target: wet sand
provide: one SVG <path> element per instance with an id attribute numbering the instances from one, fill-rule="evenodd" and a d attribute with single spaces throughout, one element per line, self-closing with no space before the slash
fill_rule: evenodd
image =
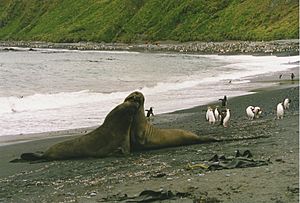
<path id="1" fill-rule="evenodd" d="M 175 202 L 299 202 L 299 86 L 297 80 L 295 83 L 285 82 L 278 86 L 266 89 L 260 89 L 257 93 L 233 98 L 229 98 L 228 105 L 232 114 L 229 128 L 224 128 L 219 125 L 209 125 L 205 120 L 205 113 L 207 106 L 203 106 L 155 116 L 152 122 L 157 127 L 188 129 L 200 135 L 209 135 L 224 139 L 237 138 L 254 138 L 237 141 L 226 141 L 218 143 L 201 144 L 133 153 L 125 157 L 111 157 L 100 159 L 89 159 L 46 162 L 34 164 L 24 163 L 8 163 L 12 159 L 16 158 L 23 152 L 43 151 L 53 144 L 66 139 L 70 139 L 69 132 L 61 132 L 52 138 L 48 138 L 0 147 L 0 202 L 105 202 L 121 200 L 139 195 L 142 191 L 147 190 L 180 192 L 186 195 L 180 199 L 171 200 Z M 191 170 L 187 169 L 188 164 L 192 165 L 206 161 L 216 154 L 228 156 L 233 156 L 236 150 L 244 151 L 250 149 L 254 159 L 271 161 L 267 166 L 218 170 L 214 171 L 204 171 L 198 168 Z M 290 98 L 292 102 L 289 110 L 285 112 L 284 120 L 275 120 L 275 113 L 276 105 L 286 97 Z M 263 113 L 261 118 L 251 121 L 247 120 L 244 109 L 249 105 L 255 105 L 263 108 Z M 83 133 L 87 129 L 81 129 L 72 132 L 74 136 Z M 53 136 L 49 132 L 47 136 Z"/>

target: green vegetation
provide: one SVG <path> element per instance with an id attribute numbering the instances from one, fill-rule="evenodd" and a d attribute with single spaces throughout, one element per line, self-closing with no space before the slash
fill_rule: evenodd
<path id="1" fill-rule="evenodd" d="M 173 40 L 178 41 L 214 41 L 237 40 L 271 40 L 299 38 L 299 0 L 293 0 L 42 0 L 0 0 L 0 40 L 20 40 L 62 42 L 92 41 L 97 42 L 128 42 Z"/>

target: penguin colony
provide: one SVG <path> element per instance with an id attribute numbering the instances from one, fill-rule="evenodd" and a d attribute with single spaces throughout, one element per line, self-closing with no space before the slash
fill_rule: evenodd
<path id="1" fill-rule="evenodd" d="M 224 96 L 224 99 L 218 99 L 222 101 L 222 106 L 223 110 L 221 111 L 219 110 L 219 106 L 215 106 L 214 108 L 210 106 L 207 107 L 206 115 L 206 119 L 209 123 L 210 124 L 214 124 L 218 121 L 220 121 L 220 125 L 223 125 L 223 127 L 228 127 L 230 118 L 230 109 L 226 107 L 227 105 L 227 98 L 228 97 Z M 250 120 L 259 119 L 262 114 L 263 110 L 262 108 L 258 106 L 253 106 L 251 105 L 246 108 L 246 115 L 249 121 Z M 283 119 L 284 112 L 289 109 L 289 108 L 291 101 L 289 98 L 285 98 L 282 102 L 278 103 L 276 109 L 276 119 Z"/>

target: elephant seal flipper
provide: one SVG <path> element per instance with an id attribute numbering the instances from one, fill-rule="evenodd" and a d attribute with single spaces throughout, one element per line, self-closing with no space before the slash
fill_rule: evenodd
<path id="1" fill-rule="evenodd" d="M 49 161 L 54 160 L 60 160 L 69 159 L 90 157 L 94 157 L 98 158 L 101 157 L 110 156 L 120 152 L 126 154 L 130 153 L 130 131 L 133 118 L 136 113 L 140 103 L 133 98 L 132 100 L 124 102 L 113 109 L 106 117 L 102 125 L 93 131 L 85 135 L 53 145 L 43 154 L 29 153 L 25 153 L 21 155 L 21 159 L 29 161 L 35 161 L 44 159 Z"/>
<path id="2" fill-rule="evenodd" d="M 27 162 L 29 161 L 30 163 L 34 163 L 47 162 L 48 160 L 44 158 L 43 157 L 43 153 L 38 152 L 36 153 L 25 153 L 21 154 L 20 158 L 14 159 L 8 162 L 13 163 L 18 163 Z"/>
<path id="3" fill-rule="evenodd" d="M 34 161 L 43 159 L 43 154 L 35 153 L 24 153 L 20 155 L 21 159 L 30 161 Z"/>

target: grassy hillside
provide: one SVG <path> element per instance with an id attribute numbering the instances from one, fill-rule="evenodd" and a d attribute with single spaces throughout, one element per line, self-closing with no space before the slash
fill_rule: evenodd
<path id="1" fill-rule="evenodd" d="M 236 40 L 267 40 L 299 38 L 299 0 L 174 0 L 42 0 L 0 0 L 0 40 L 28 40 L 62 42 L 92 41 L 99 42 L 126 42 L 168 40 L 183 41 L 213 41 Z"/>

